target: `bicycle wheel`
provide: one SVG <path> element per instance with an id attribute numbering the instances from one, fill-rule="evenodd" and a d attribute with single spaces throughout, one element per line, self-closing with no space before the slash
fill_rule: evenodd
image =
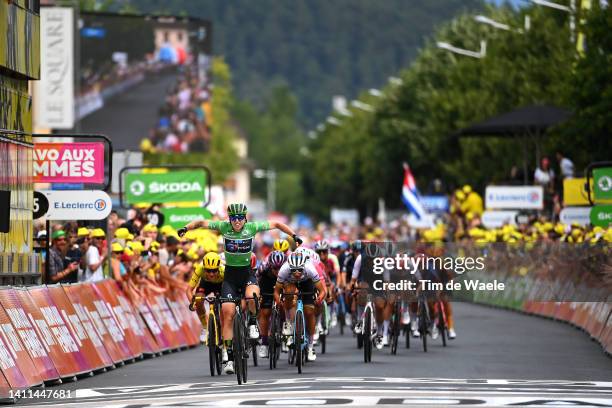
<path id="1" fill-rule="evenodd" d="M 234 368 L 238 383 L 240 386 L 243 382 L 242 371 L 242 366 L 244 361 L 243 357 L 244 351 L 243 329 L 244 325 L 240 313 L 236 313 L 233 324 L 233 336 L 234 334 L 233 343 Z"/>
<path id="2" fill-rule="evenodd" d="M 217 353 L 217 341 L 216 322 L 215 318 L 214 313 L 210 313 L 208 319 L 208 335 L 207 342 L 209 354 L 209 365 L 211 376 L 215 376 L 216 369 Z"/>
<path id="3" fill-rule="evenodd" d="M 294 338 L 295 354 L 296 364 L 298 369 L 298 373 L 301 374 L 302 372 L 303 356 L 304 332 L 304 320 L 303 311 L 297 310 L 295 318 L 295 334 Z"/>
<path id="4" fill-rule="evenodd" d="M 428 321 L 427 310 L 423 303 L 421 304 L 419 310 L 419 329 L 422 341 L 423 348 L 424 352 L 427 352 L 427 339 L 428 325 Z"/>
<path id="5" fill-rule="evenodd" d="M 326 334 L 328 330 L 329 325 L 328 318 L 329 317 L 327 304 L 324 300 L 323 304 L 323 308 L 321 316 L 321 324 L 323 331 L 323 332 L 320 336 L 321 346 L 321 350 L 322 354 L 325 354 L 326 348 Z"/>
<path id="6" fill-rule="evenodd" d="M 270 330 L 270 335 L 268 338 L 268 348 L 269 368 L 271 369 L 275 368 L 276 356 L 276 334 L 277 328 L 276 321 L 277 313 L 275 308 L 273 308 L 272 312 Z"/>
<path id="7" fill-rule="evenodd" d="M 372 344 L 371 321 L 371 314 L 369 310 L 366 310 L 363 322 L 362 330 L 363 336 L 364 361 L 367 363 L 371 361 Z"/>
<path id="8" fill-rule="evenodd" d="M 243 344 L 242 367 L 241 365 L 242 373 L 242 377 L 243 383 L 247 383 L 248 363 L 248 359 L 249 357 L 248 352 L 248 348 L 250 340 L 248 336 L 248 332 L 246 324 L 242 325 L 243 330 L 242 334 Z"/>
<path id="9" fill-rule="evenodd" d="M 440 335 L 442 339 L 443 347 L 447 347 L 447 337 L 445 319 L 444 312 L 442 309 L 444 306 L 441 301 L 439 304 L 438 321 L 438 328 Z"/>
<path id="10" fill-rule="evenodd" d="M 221 308 L 216 308 L 215 315 L 215 324 L 217 337 L 216 338 L 216 367 L 217 375 L 221 376 L 222 366 L 222 342 L 220 322 L 219 309 Z"/>
<path id="11" fill-rule="evenodd" d="M 391 336 L 392 334 L 391 343 L 391 354 L 396 356 L 397 352 L 398 341 L 400 333 L 399 305 L 396 303 L 394 310 L 394 313 L 392 318 L 391 327 Z"/>

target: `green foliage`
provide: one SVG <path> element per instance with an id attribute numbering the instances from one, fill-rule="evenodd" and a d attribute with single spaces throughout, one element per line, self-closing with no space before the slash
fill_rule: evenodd
<path id="1" fill-rule="evenodd" d="M 612 7 L 601 8 L 598 2 L 593 2 L 593 9 L 585 15 L 586 21 L 582 28 L 586 38 L 586 49 L 584 57 L 578 60 L 570 89 L 570 101 L 576 109 L 576 114 L 555 140 L 566 154 L 573 152 L 580 164 L 597 161 L 612 160 Z"/>
<path id="2" fill-rule="evenodd" d="M 237 95 L 254 103 L 259 109 L 263 106 L 267 94 L 279 78 L 287 82 L 300 102 L 299 120 L 311 127 L 326 116 L 332 96 L 340 94 L 355 97 L 361 89 L 381 86 L 392 75 L 413 60 L 426 35 L 430 34 L 436 25 L 451 18 L 461 10 L 482 8 L 482 0 L 430 0 L 419 2 L 400 0 L 373 1 L 369 0 L 295 0 L 289 1 L 267 0 L 197 0 L 131 0 L 132 4 L 146 12 L 161 12 L 177 14 L 182 11 L 191 16 L 207 18 L 213 22 L 214 54 L 225 56 L 234 73 Z"/>
<path id="3" fill-rule="evenodd" d="M 234 118 L 248 134 L 249 142 L 248 146 L 250 158 L 255 162 L 256 166 L 264 169 L 273 168 L 277 173 L 277 209 L 283 212 L 291 213 L 302 207 L 303 197 L 302 185 L 296 171 L 303 158 L 300 150 L 305 144 L 305 139 L 303 133 L 297 123 L 298 102 L 296 98 L 286 85 L 281 84 L 269 90 L 268 94 L 264 95 L 261 110 L 246 101 L 236 102 L 233 107 L 232 114 Z M 252 179 L 251 191 L 254 196 L 264 197 L 267 193 L 265 180 Z"/>
<path id="4" fill-rule="evenodd" d="M 401 207 L 400 188 L 403 175 L 401 164 L 404 160 L 409 163 L 422 191 L 426 190 L 431 180 L 439 176 L 449 187 L 468 183 L 480 188 L 491 182 L 506 181 L 511 166 L 522 164 L 522 141 L 507 139 L 458 139 L 454 134 L 463 127 L 495 115 L 530 104 L 551 104 L 581 111 L 574 123 L 586 134 L 569 138 L 561 126 L 551 130 L 544 146 L 544 153 L 553 154 L 555 149 L 562 147 L 580 170 L 596 157 L 610 155 L 609 127 L 610 121 L 610 35 L 609 8 L 606 16 L 592 17 L 595 21 L 586 33 L 591 45 L 584 59 L 576 63 L 575 45 L 571 43 L 567 14 L 534 5 L 517 11 L 507 8 L 488 8 L 487 16 L 513 27 L 522 27 L 525 12 L 531 16 L 531 29 L 523 34 L 499 30 L 477 23 L 471 14 L 462 15 L 442 26 L 420 52 L 413 64 L 399 74 L 402 81 L 400 86 L 389 85 L 383 90 L 384 97 L 367 102 L 375 107 L 373 114 L 352 109 L 352 118 L 338 117 L 342 122 L 341 126 L 328 125 L 311 147 L 313 154 L 309 167 L 314 171 L 307 180 L 322 209 L 334 205 L 357 204 L 362 213 L 375 208 L 378 197 L 385 198 L 390 207 Z M 436 46 L 436 41 L 444 41 L 460 48 L 479 51 L 481 39 L 487 40 L 486 58 L 479 59 L 453 54 Z M 534 144 L 528 143 L 529 165 L 534 168 Z"/>

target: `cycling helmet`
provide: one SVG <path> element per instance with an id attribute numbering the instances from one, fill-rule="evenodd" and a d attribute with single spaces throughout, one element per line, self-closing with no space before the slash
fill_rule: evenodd
<path id="1" fill-rule="evenodd" d="M 276 239 L 273 244 L 273 249 L 276 251 L 286 252 L 289 248 L 289 243 L 287 240 L 283 239 Z"/>
<path id="2" fill-rule="evenodd" d="M 302 252 L 294 252 L 289 256 L 288 261 L 289 267 L 292 269 L 300 269 L 304 268 L 306 264 L 307 258 Z"/>
<path id="3" fill-rule="evenodd" d="M 351 249 L 354 250 L 360 251 L 362 247 L 362 244 L 360 240 L 355 240 L 351 245 Z"/>
<path id="4" fill-rule="evenodd" d="M 284 264 L 287 259 L 286 255 L 283 252 L 279 251 L 273 251 L 269 256 L 269 265 L 273 268 L 279 268 Z"/>
<path id="5" fill-rule="evenodd" d="M 247 213 L 247 208 L 245 204 L 239 203 L 233 203 L 228 205 L 227 210 L 228 215 L 246 215 Z"/>
<path id="6" fill-rule="evenodd" d="M 221 262 L 221 259 L 219 255 L 215 252 L 209 252 L 204 256 L 203 261 L 203 267 L 206 269 L 218 269 Z"/>
<path id="7" fill-rule="evenodd" d="M 323 251 L 328 251 L 329 249 L 329 245 L 327 241 L 325 240 L 320 240 L 316 242 L 314 248 L 316 252 Z"/>

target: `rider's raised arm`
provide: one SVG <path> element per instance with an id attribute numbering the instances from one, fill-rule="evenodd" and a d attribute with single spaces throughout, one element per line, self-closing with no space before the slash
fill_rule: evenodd
<path id="1" fill-rule="evenodd" d="M 187 230 L 191 230 L 201 228 L 209 228 L 209 220 L 204 219 L 206 220 L 195 220 L 187 224 L 185 227 Z"/>
<path id="2" fill-rule="evenodd" d="M 283 223 L 275 221 L 268 221 L 268 223 L 271 229 L 278 229 L 283 232 L 292 237 L 294 241 L 298 244 L 302 244 L 302 241 L 290 227 Z"/>

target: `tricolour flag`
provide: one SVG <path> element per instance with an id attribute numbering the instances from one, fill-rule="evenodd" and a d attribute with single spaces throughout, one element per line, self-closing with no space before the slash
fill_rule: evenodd
<path id="1" fill-rule="evenodd" d="M 408 165 L 404 162 L 404 179 L 402 189 L 402 200 L 409 210 L 411 212 L 420 220 L 427 214 L 420 200 L 420 195 L 417 188 L 412 174 Z"/>

